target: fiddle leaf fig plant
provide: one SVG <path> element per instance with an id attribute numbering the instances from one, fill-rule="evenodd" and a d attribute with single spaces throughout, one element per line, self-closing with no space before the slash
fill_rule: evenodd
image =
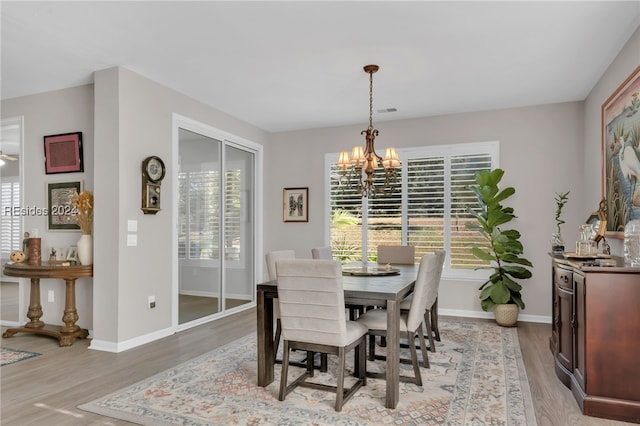
<path id="1" fill-rule="evenodd" d="M 516 218 L 513 207 L 502 206 L 502 202 L 515 194 L 515 190 L 512 186 L 500 190 L 499 184 L 504 174 L 502 169 L 480 171 L 474 175 L 476 184 L 468 187 L 477 197 L 479 208 L 467 207 L 467 211 L 478 221 L 474 223 L 467 223 L 467 228 L 478 232 L 486 241 L 486 245 L 473 247 L 472 252 L 479 259 L 489 262 L 490 266 L 480 267 L 493 270 L 488 280 L 479 287 L 480 293 L 481 306 L 484 311 L 491 311 L 497 304 L 515 304 L 521 309 L 525 308 L 521 293 L 522 286 L 516 280 L 531 278 L 532 274 L 528 268 L 533 266 L 529 260 L 521 256 L 523 252 L 523 246 L 520 240 L 521 235 L 519 231 L 512 229 L 502 229 L 501 225 L 505 225 Z"/>

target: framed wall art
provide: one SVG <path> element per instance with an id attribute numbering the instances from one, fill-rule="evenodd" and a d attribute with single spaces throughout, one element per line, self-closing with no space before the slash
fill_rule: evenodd
<path id="1" fill-rule="evenodd" d="M 633 219 L 640 219 L 640 69 L 640 65 L 631 74 L 614 92 L 605 102 L 602 106 L 603 191 L 603 196 L 606 200 L 606 229 L 607 237 L 623 238 L 624 228 L 627 222 Z"/>
<path id="2" fill-rule="evenodd" d="M 308 222 L 308 188 L 284 188 L 283 193 L 283 222 Z"/>
<path id="3" fill-rule="evenodd" d="M 79 172 L 84 172 L 82 138 L 82 132 L 75 132 L 71 133 L 44 136 L 45 169 L 46 174 Z"/>
<path id="4" fill-rule="evenodd" d="M 73 181 L 71 182 L 52 182 L 47 184 L 48 204 L 47 202 L 48 230 L 81 230 L 77 222 L 75 209 L 72 202 L 73 198 L 82 192 L 82 181 Z"/>

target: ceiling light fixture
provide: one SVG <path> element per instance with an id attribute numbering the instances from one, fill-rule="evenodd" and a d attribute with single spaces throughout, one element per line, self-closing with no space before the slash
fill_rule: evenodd
<path id="1" fill-rule="evenodd" d="M 360 133 L 365 135 L 366 144 L 364 150 L 361 145 L 353 147 L 351 157 L 347 151 L 340 152 L 338 165 L 342 170 L 342 177 L 347 179 L 347 185 L 351 186 L 360 191 L 363 197 L 370 197 L 380 193 L 387 193 L 393 190 L 392 185 L 397 179 L 397 169 L 401 164 L 397 152 L 394 147 L 386 148 L 384 159 L 376 153 L 374 146 L 375 138 L 380 133 L 373 126 L 372 120 L 373 110 L 373 74 L 379 70 L 379 65 L 366 65 L 363 70 L 369 74 L 369 127 Z M 380 177 L 376 183 L 374 173 L 382 165 L 384 173 L 384 182 Z"/>

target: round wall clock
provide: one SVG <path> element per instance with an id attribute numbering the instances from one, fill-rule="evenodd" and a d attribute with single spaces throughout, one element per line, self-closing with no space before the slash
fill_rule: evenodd
<path id="1" fill-rule="evenodd" d="M 164 163 L 159 157 L 155 156 L 151 156 L 146 158 L 143 162 L 142 166 L 144 175 L 151 181 L 155 183 L 160 181 L 164 178 L 166 170 Z"/>

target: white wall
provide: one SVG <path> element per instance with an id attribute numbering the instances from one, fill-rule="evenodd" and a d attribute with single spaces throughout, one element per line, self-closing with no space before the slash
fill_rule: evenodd
<path id="1" fill-rule="evenodd" d="M 47 198 L 46 187 L 47 183 L 83 180 L 85 189 L 93 190 L 94 145 L 93 132 L 93 85 L 87 85 L 2 101 L 2 118 L 23 116 L 24 152 L 24 206 L 47 207 Z M 77 131 L 83 132 L 84 173 L 45 174 L 43 136 Z M 81 235 L 79 231 L 47 231 L 48 222 L 46 216 L 28 216 L 24 218 L 24 230 L 30 232 L 33 237 L 36 229 L 41 240 L 43 259 L 48 259 L 49 247 L 68 247 L 76 244 Z M 42 320 L 46 323 L 61 325 L 64 307 L 65 285 L 63 280 L 42 279 L 40 283 L 43 312 Z M 76 285 L 76 296 L 79 319 L 77 325 L 90 330 L 93 326 L 93 295 L 91 279 L 78 279 Z M 24 291 L 25 297 L 29 298 L 29 279 L 19 279 Z M 50 290 L 54 290 L 54 302 L 48 302 L 47 294 Z M 28 300 L 23 302 L 20 312 L 26 314 Z M 21 323 L 27 322 L 27 318 L 23 315 L 20 319 Z"/>
<path id="2" fill-rule="evenodd" d="M 93 346 L 108 350 L 120 350 L 172 332 L 172 281 L 176 265 L 172 257 L 172 221 L 176 199 L 171 189 L 176 175 L 174 153 L 172 126 L 174 112 L 181 115 L 257 143 L 263 143 L 268 135 L 256 128 L 123 68 L 109 68 L 95 73 L 96 120 L 96 197 L 102 197 L 104 203 L 96 213 L 94 226 L 95 230 L 94 283 L 96 289 L 95 306 L 95 325 Z M 141 182 L 140 167 L 142 160 L 152 154 L 162 158 L 167 166 L 167 172 L 162 185 L 161 211 L 155 215 L 144 215 L 141 210 L 140 194 Z M 128 220 L 137 220 L 137 246 L 126 246 Z M 156 297 L 156 309 L 147 309 L 147 298 L 152 295 Z"/>
<path id="3" fill-rule="evenodd" d="M 518 217 L 515 226 L 522 232 L 526 257 L 534 263 L 534 277 L 524 283 L 525 315 L 548 317 L 531 319 L 547 320 L 551 312 L 550 261 L 548 255 L 551 233 L 555 232 L 555 192 L 571 191 L 570 202 L 565 208 L 564 216 L 567 223 L 563 227 L 569 247 L 574 243 L 579 223 L 586 218 L 582 208 L 582 159 L 580 154 L 583 138 L 583 102 L 569 103 L 388 122 L 374 122 L 380 134 L 376 141 L 378 151 L 387 146 L 404 147 L 465 143 L 496 140 L 500 142 L 500 167 L 506 171 L 503 184 L 516 187 L 516 194 L 510 204 Z M 324 240 L 326 220 L 323 216 L 324 196 L 324 154 L 347 149 L 365 139 L 359 133 L 367 124 L 362 125 L 275 134 L 266 155 L 265 219 L 265 251 L 292 248 L 298 257 L 310 257 L 311 247 L 328 244 Z M 444 280 L 440 289 L 440 309 L 454 311 L 481 311 L 478 299 L 478 282 Z M 282 187 L 309 186 L 309 223 L 283 223 L 282 218 Z"/>
<path id="4" fill-rule="evenodd" d="M 584 202 L 583 207 L 585 211 L 593 211 L 597 210 L 599 202 L 604 195 L 602 185 L 603 156 L 602 152 L 602 105 L 631 74 L 640 64 L 640 27 L 635 32 L 609 67 L 603 76 L 591 91 L 585 102 L 585 113 L 584 128 L 585 138 L 582 153 L 585 171 L 584 176 Z M 622 253 L 622 239 L 608 239 L 614 253 Z"/>

